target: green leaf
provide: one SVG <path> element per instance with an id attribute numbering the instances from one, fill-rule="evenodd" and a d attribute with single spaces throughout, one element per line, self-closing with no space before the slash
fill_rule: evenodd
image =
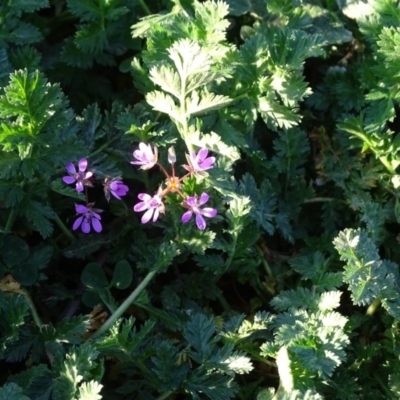
<path id="1" fill-rule="evenodd" d="M 101 288 L 107 287 L 109 284 L 107 278 L 103 269 L 100 265 L 94 262 L 89 262 L 85 267 L 81 275 L 81 282 L 88 287 L 92 289 Z"/>
<path id="2" fill-rule="evenodd" d="M 264 17 L 267 13 L 267 8 L 264 0 L 225 0 L 229 6 L 229 14 L 235 16 L 240 16 L 247 13 L 252 13 L 257 15 L 260 17 Z"/>
<path id="3" fill-rule="evenodd" d="M 17 0 L 10 3 L 9 4 L 10 10 L 14 15 L 19 16 L 24 12 L 25 13 L 31 13 L 37 10 L 44 8 L 48 8 L 49 4 L 48 0 Z"/>
<path id="4" fill-rule="evenodd" d="M 191 116 L 195 116 L 200 114 L 221 108 L 230 104 L 232 101 L 228 96 L 217 95 L 203 91 L 204 92 L 193 92 L 190 97 L 186 98 L 186 107 L 187 117 Z"/>
<path id="5" fill-rule="evenodd" d="M 9 383 L 7 384 L 6 384 L 2 387 L 0 387 L 0 400 L 11 400 L 9 399 L 18 400 L 31 400 L 23 394 L 23 389 L 14 383 Z"/>
<path id="6" fill-rule="evenodd" d="M 54 218 L 54 212 L 49 206 L 42 203 L 38 201 L 31 199 L 25 198 L 23 202 L 20 207 L 20 213 L 24 215 L 33 226 L 41 235 L 43 238 L 47 238 L 52 234 L 53 230 L 53 225 L 49 220 Z"/>
<path id="7" fill-rule="evenodd" d="M 10 84 L 5 89 L 6 94 L 0 96 L 0 117 L 5 118 L 15 117 L 16 121 L 7 125 L 10 127 L 19 128 L 23 128 L 24 135 L 29 137 L 38 135 L 48 121 L 49 122 L 54 114 L 64 103 L 64 96 L 58 84 L 52 85 L 47 83 L 47 79 L 39 71 L 29 72 L 26 70 L 17 71 L 10 75 Z M 3 128 L 3 132 L 0 128 L 0 143 L 4 141 L 8 134 Z"/>
<path id="8" fill-rule="evenodd" d="M 85 197 L 83 193 L 78 192 L 73 188 L 66 185 L 62 180 L 63 179 L 58 179 L 51 182 L 50 186 L 53 191 L 62 195 L 65 196 L 73 198 L 77 200 L 84 201 Z"/>
<path id="9" fill-rule="evenodd" d="M 344 277 L 344 281 L 349 284 L 349 288 L 352 294 L 352 298 L 355 304 L 362 305 L 367 305 L 377 298 L 381 298 L 390 302 L 393 297 L 392 291 L 396 293 L 399 280 L 399 274 L 397 266 L 395 268 L 392 263 L 385 261 L 381 261 L 376 247 L 365 231 L 361 230 L 347 229 L 339 233 L 338 237 L 334 240 L 334 244 L 340 255 L 341 260 L 346 262 Z M 392 275 L 391 279 L 387 281 L 387 274 Z"/>
<path id="10" fill-rule="evenodd" d="M 28 244 L 20 238 L 15 236 L 8 235 L 3 238 L 1 245 L 0 259 L 8 268 L 12 268 L 17 265 L 21 263 L 27 259 L 30 253 Z"/>
<path id="11" fill-rule="evenodd" d="M 68 258 L 76 258 L 85 259 L 89 255 L 95 252 L 103 246 L 110 242 L 110 239 L 102 236 L 96 235 L 97 236 L 92 235 L 82 236 L 79 240 L 75 241 L 70 245 L 63 250 L 64 256 Z"/>
<path id="12" fill-rule="evenodd" d="M 120 260 L 116 265 L 114 269 L 113 276 L 111 281 L 111 285 L 119 289 L 125 289 L 130 286 L 131 282 L 132 282 L 133 274 L 132 269 L 128 261 L 124 260 Z"/>
<path id="13" fill-rule="evenodd" d="M 209 318 L 202 314 L 196 314 L 191 318 L 186 327 L 184 334 L 185 339 L 189 342 L 191 346 L 195 351 L 193 355 L 198 362 L 203 362 L 209 358 L 212 352 L 212 348 L 218 339 L 214 336 L 216 331 L 215 325 L 213 319 Z"/>
<path id="14" fill-rule="evenodd" d="M 148 320 L 144 323 L 138 332 L 134 329 L 135 319 L 132 317 L 127 320 L 118 320 L 110 329 L 105 337 L 100 341 L 96 341 L 96 348 L 103 354 L 108 355 L 123 360 L 130 360 L 130 355 L 145 339 L 149 334 L 155 325 L 155 321 Z"/>

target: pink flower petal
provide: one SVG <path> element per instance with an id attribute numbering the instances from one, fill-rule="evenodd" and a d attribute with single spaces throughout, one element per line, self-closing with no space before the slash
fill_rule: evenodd
<path id="1" fill-rule="evenodd" d="M 204 148 L 200 149 L 198 153 L 196 158 L 199 163 L 203 162 L 206 158 L 208 154 L 208 150 L 207 148 Z"/>
<path id="2" fill-rule="evenodd" d="M 150 220 L 154 212 L 154 208 L 150 208 L 150 209 L 146 211 L 143 215 L 141 219 L 141 223 L 145 224 L 146 223 Z"/>
<path id="3" fill-rule="evenodd" d="M 144 202 L 139 202 L 141 203 L 137 203 L 134 207 L 135 208 L 133 208 L 135 212 L 139 212 L 144 211 L 148 209 L 149 209 L 149 207 L 148 203 Z"/>
<path id="4" fill-rule="evenodd" d="M 214 157 L 210 157 L 201 162 L 200 167 L 203 170 L 209 169 L 213 168 L 213 165 L 216 160 L 216 158 Z"/>
<path id="5" fill-rule="evenodd" d="M 153 222 L 156 222 L 157 218 L 158 220 L 159 214 L 160 213 L 158 208 L 154 208 Z"/>
<path id="6" fill-rule="evenodd" d="M 76 212 L 80 214 L 84 214 L 84 213 L 88 212 L 88 208 L 86 206 L 78 204 L 75 205 Z"/>
<path id="7" fill-rule="evenodd" d="M 72 174 L 75 174 L 76 173 L 76 169 L 72 162 L 68 162 L 68 164 L 66 166 L 66 170 Z"/>
<path id="8" fill-rule="evenodd" d="M 91 222 L 92 224 L 93 229 L 97 232 L 100 233 L 102 230 L 102 226 L 99 220 L 95 218 L 92 218 Z"/>
<path id="9" fill-rule="evenodd" d="M 202 193 L 199 200 L 198 205 L 200 206 L 206 203 L 209 199 L 209 195 L 206 193 Z"/>
<path id="10" fill-rule="evenodd" d="M 78 229 L 81 224 L 84 217 L 85 216 L 79 216 L 81 217 L 77 218 L 78 219 L 74 222 L 73 227 L 72 229 L 74 230 Z"/>
<path id="11" fill-rule="evenodd" d="M 186 202 L 189 207 L 193 207 L 197 205 L 197 198 L 194 196 L 192 196 L 187 198 Z"/>
<path id="12" fill-rule="evenodd" d="M 204 230 L 206 226 L 206 222 L 203 217 L 199 214 L 196 214 L 196 222 L 198 229 L 203 230 Z"/>
<path id="13" fill-rule="evenodd" d="M 91 228 L 90 223 L 88 218 L 85 218 L 82 223 L 81 228 L 83 233 L 89 233 Z"/>
<path id="14" fill-rule="evenodd" d="M 78 181 L 76 184 L 76 189 L 78 192 L 82 192 L 84 190 L 83 185 L 81 181 Z"/>
<path id="15" fill-rule="evenodd" d="M 140 193 L 138 196 L 139 199 L 144 201 L 147 202 L 152 198 L 149 194 L 145 193 Z"/>
<path id="16" fill-rule="evenodd" d="M 79 159 L 78 165 L 79 171 L 84 172 L 86 170 L 87 166 L 88 163 L 86 159 L 81 159 L 80 161 Z"/>
<path id="17" fill-rule="evenodd" d="M 217 214 L 217 210 L 212 208 L 206 207 L 201 210 L 201 214 L 207 217 L 212 218 L 216 216 Z"/>
<path id="18" fill-rule="evenodd" d="M 191 219 L 193 212 L 190 210 L 188 211 L 183 214 L 181 219 L 182 223 L 187 223 Z"/>
<path id="19" fill-rule="evenodd" d="M 74 177 L 70 176 L 65 176 L 61 179 L 67 184 L 71 184 L 75 182 L 77 180 Z"/>

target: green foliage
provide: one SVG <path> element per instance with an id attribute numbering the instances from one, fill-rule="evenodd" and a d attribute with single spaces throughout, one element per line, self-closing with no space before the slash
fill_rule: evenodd
<path id="1" fill-rule="evenodd" d="M 365 231 L 361 230 L 357 230 L 347 229 L 339 234 L 334 242 L 342 260 L 346 262 L 344 277 L 344 282 L 348 283 L 355 304 L 366 305 L 370 304 L 377 299 L 381 301 L 384 308 L 395 318 L 399 318 L 399 299 L 397 295 L 400 280 L 400 275 L 396 264 L 387 260 L 381 260 L 376 247 Z"/>
<path id="2" fill-rule="evenodd" d="M 297 0 L 179 0 L 147 2 L 140 0 L 87 0 L 81 1 L 7 0 L 0 4 L 0 338 L 0 399 L 12 399 L 213 399 L 398 399 L 400 391 L 399 264 L 400 181 L 399 84 L 400 11 L 396 0 L 347 1 Z M 210 198 L 183 224 L 187 198 L 204 194 Z M 129 163 L 142 157 L 145 143 L 156 155 L 152 169 Z M 210 168 L 202 171 L 201 149 L 208 149 Z M 157 210 L 146 194 L 163 199 Z M 201 212 L 206 219 L 205 229 L 198 229 Z"/>

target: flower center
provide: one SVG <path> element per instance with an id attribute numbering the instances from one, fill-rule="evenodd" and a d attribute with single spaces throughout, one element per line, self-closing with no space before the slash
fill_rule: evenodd
<path id="1" fill-rule="evenodd" d="M 172 192 L 176 192 L 180 189 L 181 185 L 181 184 L 178 177 L 169 177 L 167 180 L 167 185 L 168 189 Z"/>

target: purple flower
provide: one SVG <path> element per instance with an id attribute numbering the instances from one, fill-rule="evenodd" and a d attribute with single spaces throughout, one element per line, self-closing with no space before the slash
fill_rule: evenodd
<path id="1" fill-rule="evenodd" d="M 65 176 L 61 179 L 67 184 L 71 184 L 76 182 L 76 189 L 78 192 L 82 192 L 84 186 L 92 186 L 88 180 L 93 176 L 93 173 L 89 171 L 85 173 L 88 163 L 86 159 L 81 159 L 78 163 L 78 167 L 79 171 L 77 172 L 75 167 L 72 162 L 68 162 L 66 168 L 70 175 L 71 176 Z"/>
<path id="2" fill-rule="evenodd" d="M 139 161 L 132 161 L 131 164 L 137 165 L 141 165 L 140 169 L 146 170 L 151 168 L 157 163 L 158 157 L 158 151 L 156 147 L 154 145 L 154 154 L 151 148 L 151 144 L 147 145 L 145 143 L 141 142 L 139 145 L 139 149 L 134 151 L 133 156 Z"/>
<path id="3" fill-rule="evenodd" d="M 199 208 L 209 200 L 209 195 L 206 193 L 202 193 L 199 200 L 197 196 L 188 197 L 186 201 L 181 205 L 184 207 L 190 209 L 182 215 L 182 222 L 187 223 L 191 218 L 194 212 L 196 216 L 196 222 L 197 226 L 200 230 L 204 230 L 206 227 L 206 222 L 203 216 L 210 218 L 216 217 L 217 210 L 209 207 L 202 208 L 204 209 Z"/>
<path id="4" fill-rule="evenodd" d="M 103 183 L 104 187 L 105 196 L 108 202 L 110 199 L 110 193 L 115 197 L 120 200 L 122 196 L 125 196 L 129 189 L 128 186 L 124 185 L 122 181 L 119 177 L 111 179 L 111 180 L 107 177 L 105 180 L 104 185 Z"/>
<path id="5" fill-rule="evenodd" d="M 100 222 L 101 216 L 97 213 L 102 211 L 101 210 L 93 209 L 90 205 L 87 207 L 83 205 L 76 204 L 75 206 L 77 214 L 83 214 L 77 218 L 73 225 L 73 230 L 78 229 L 81 225 L 82 233 L 89 233 L 92 227 L 98 233 L 102 231 L 102 226 Z"/>
<path id="6" fill-rule="evenodd" d="M 152 218 L 154 223 L 158 219 L 160 211 L 161 213 L 165 213 L 165 207 L 160 196 L 157 194 L 152 197 L 148 194 L 144 193 L 139 193 L 138 198 L 143 202 L 140 202 L 134 206 L 134 211 L 139 212 L 147 210 L 142 216 L 141 221 L 143 224 L 148 222 Z"/>
<path id="7" fill-rule="evenodd" d="M 208 148 L 204 148 L 199 150 L 197 154 L 193 151 L 188 154 L 186 154 L 186 158 L 189 164 L 190 165 L 184 165 L 183 167 L 190 172 L 192 172 L 197 175 L 203 176 L 207 176 L 207 173 L 203 171 L 213 168 L 213 164 L 215 163 L 216 159 L 215 157 L 208 157 Z"/>

